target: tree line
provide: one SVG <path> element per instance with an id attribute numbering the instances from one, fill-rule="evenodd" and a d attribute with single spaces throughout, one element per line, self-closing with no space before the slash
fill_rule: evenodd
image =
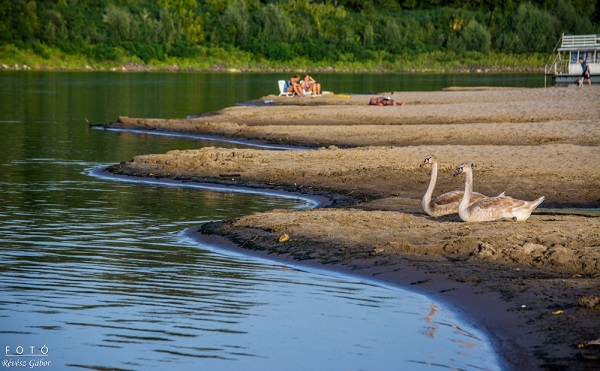
<path id="1" fill-rule="evenodd" d="M 522 54 L 551 52 L 561 34 L 580 34 L 599 33 L 600 10 L 595 0 L 399 0 L 325 0 L 319 1 L 301 0 L 94 0 L 0 0 L 0 45 L 11 45 L 21 49 L 30 49 L 42 55 L 48 47 L 57 49 L 64 53 L 82 55 L 94 61 L 119 60 L 132 56 L 144 62 L 172 58 L 206 58 L 220 54 L 222 59 L 242 54 L 256 61 L 278 62 L 299 61 L 327 63 L 346 62 L 372 66 L 386 61 L 405 60 L 418 55 L 433 55 L 441 60 L 467 52 Z"/>

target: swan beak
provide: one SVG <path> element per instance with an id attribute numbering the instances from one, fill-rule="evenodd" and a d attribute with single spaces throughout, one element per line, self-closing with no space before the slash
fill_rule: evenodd
<path id="1" fill-rule="evenodd" d="M 426 165 L 428 165 L 432 163 L 433 155 L 428 155 L 428 156 L 424 158 L 424 159 L 420 165 L 420 167 L 422 167 Z"/>
<path id="2" fill-rule="evenodd" d="M 452 175 L 455 177 L 459 175 L 463 172 L 462 169 L 462 167 L 459 167 L 455 173 Z"/>

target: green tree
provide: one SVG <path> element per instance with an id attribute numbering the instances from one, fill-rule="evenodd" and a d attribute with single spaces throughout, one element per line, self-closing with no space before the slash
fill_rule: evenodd
<path id="1" fill-rule="evenodd" d="M 488 30 L 482 25 L 473 19 L 469 21 L 469 22 L 460 33 L 460 37 L 463 45 L 466 50 L 471 50 L 483 52 L 489 52 L 491 45 L 491 36 Z"/>
<path id="2" fill-rule="evenodd" d="M 107 6 L 105 14 L 103 18 L 104 22 L 108 25 L 111 39 L 116 43 L 133 39 L 132 35 L 134 27 L 132 17 L 128 10 L 112 4 Z"/>
<path id="3" fill-rule="evenodd" d="M 166 46 L 167 49 L 170 49 L 177 41 L 182 39 L 182 29 L 181 22 L 173 17 L 170 12 L 168 8 L 162 8 L 159 13 L 159 18 L 158 20 L 159 24 L 158 41 Z"/>
<path id="4" fill-rule="evenodd" d="M 565 33 L 578 34 L 583 34 L 594 33 L 593 25 L 590 19 L 580 15 L 570 1 L 566 0 L 557 0 L 556 7 L 554 13 L 559 23 L 559 34 Z M 591 9 L 591 3 L 590 6 L 590 12 L 587 14 L 592 14 Z"/>
<path id="5" fill-rule="evenodd" d="M 383 49 L 393 53 L 398 51 L 402 48 L 402 44 L 404 39 L 403 32 L 398 24 L 395 19 L 387 17 L 384 21 L 379 33 L 381 37 L 380 41 Z"/>
<path id="6" fill-rule="evenodd" d="M 198 13 L 198 2 L 195 0 L 157 0 L 161 8 L 169 10 L 172 16 L 180 21 L 183 36 L 193 43 L 200 43 L 204 41 L 205 37 L 202 19 Z"/>
<path id="7" fill-rule="evenodd" d="M 558 37 L 555 27 L 554 19 L 547 11 L 541 10 L 531 3 L 526 3 L 519 6 L 517 13 L 513 21 L 513 29 L 514 27 L 517 42 L 514 46 L 514 51 L 519 53 L 536 52 L 551 52 Z"/>
<path id="8" fill-rule="evenodd" d="M 66 21 L 61 13 L 55 10 L 48 10 L 46 14 L 46 22 L 44 26 L 44 30 L 42 39 L 52 45 L 68 40 L 69 34 Z"/>
<path id="9" fill-rule="evenodd" d="M 37 12 L 36 14 L 37 4 L 35 1 L 20 0 L 0 0 L 0 42 L 8 42 L 23 45 L 34 40 L 39 26 Z"/>
<path id="10" fill-rule="evenodd" d="M 245 0 L 235 0 L 229 4 L 220 19 L 220 23 L 223 28 L 220 40 L 238 46 L 242 46 L 247 42 L 249 35 L 249 22 L 250 18 L 248 9 Z"/>
<path id="11" fill-rule="evenodd" d="M 262 42 L 266 44 L 272 42 L 280 42 L 284 41 L 291 42 L 295 42 L 295 29 L 289 18 L 277 4 L 272 3 L 260 8 L 256 13 L 255 20 L 258 27 L 257 38 Z"/>
<path id="12" fill-rule="evenodd" d="M 362 29 L 362 45 L 365 47 L 370 47 L 374 45 L 375 39 L 375 32 L 372 24 L 369 21 Z"/>
<path id="13" fill-rule="evenodd" d="M 159 21 L 146 9 L 142 9 L 142 11 L 138 14 L 139 20 L 137 23 L 137 28 L 135 34 L 136 40 L 143 42 L 156 43 L 160 41 L 161 25 Z"/>

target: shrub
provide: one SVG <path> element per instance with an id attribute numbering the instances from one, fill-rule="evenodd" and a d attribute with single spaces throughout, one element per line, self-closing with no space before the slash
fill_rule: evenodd
<path id="1" fill-rule="evenodd" d="M 491 45 L 491 36 L 488 30 L 483 26 L 475 20 L 471 20 L 463 30 L 461 31 L 460 36 L 462 40 L 463 45 L 466 50 L 474 50 L 482 52 L 489 52 Z"/>
<path id="2" fill-rule="evenodd" d="M 530 3 L 526 3 L 519 6 L 518 10 L 513 22 L 513 27 L 518 38 L 515 52 L 525 53 L 532 52 L 551 52 L 555 43 L 558 38 L 554 25 L 553 18 L 548 12 L 539 9 L 534 5 Z"/>

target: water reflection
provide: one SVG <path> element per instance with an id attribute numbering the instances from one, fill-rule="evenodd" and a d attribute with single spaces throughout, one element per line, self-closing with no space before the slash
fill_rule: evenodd
<path id="1" fill-rule="evenodd" d="M 325 364 L 328 369 L 393 369 L 404 363 L 422 364 L 439 363 L 448 367 L 465 368 L 471 364 L 484 369 L 496 368 L 495 358 L 482 336 L 474 331 L 461 329 L 452 315 L 440 309 L 428 317 L 433 304 L 421 296 L 357 282 L 345 277 L 334 277 L 217 254 L 196 245 L 180 233 L 186 227 L 203 221 L 226 218 L 236 214 L 275 208 L 305 207 L 304 200 L 261 197 L 174 187 L 124 183 L 86 176 L 82 169 L 93 167 L 90 163 L 41 158 L 9 163 L 6 169 L 32 168 L 28 183 L 4 182 L 1 187 L 4 194 L 1 230 L 0 271 L 3 284 L 0 289 L 0 333 L 7 345 L 46 345 L 50 350 L 49 358 L 59 370 L 68 366 L 92 369 L 187 369 L 197 368 L 258 369 L 306 369 Z M 434 337 L 430 336 L 432 326 L 436 328 Z"/>

